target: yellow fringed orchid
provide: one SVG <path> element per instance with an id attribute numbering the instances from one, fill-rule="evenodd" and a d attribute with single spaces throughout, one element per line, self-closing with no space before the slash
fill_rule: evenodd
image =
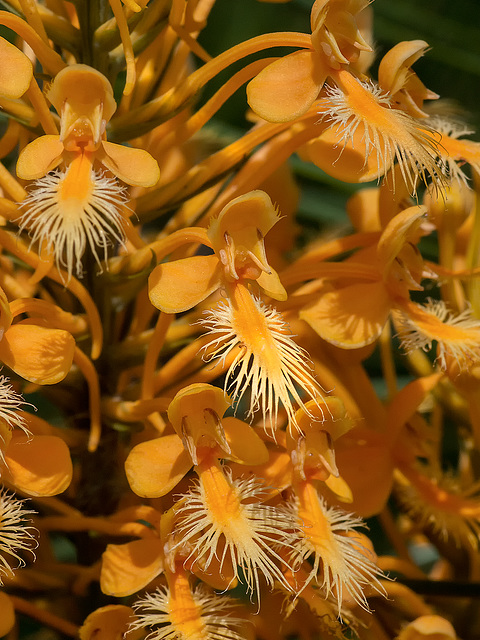
<path id="1" fill-rule="evenodd" d="M 330 71 L 357 59 L 360 51 L 371 51 L 371 47 L 365 42 L 355 22 L 355 16 L 369 4 L 369 0 L 316 0 L 311 11 L 311 48 L 292 53 L 270 64 L 253 79 L 247 87 L 247 97 L 250 106 L 257 115 L 270 122 L 286 122 L 302 115 L 309 109 L 317 98 Z"/>
<path id="2" fill-rule="evenodd" d="M 268 263 L 265 252 L 264 237 L 279 219 L 278 215 L 268 195 L 261 191 L 254 191 L 237 198 L 225 206 L 217 218 L 213 220 L 207 232 L 208 238 L 215 253 L 214 255 L 196 256 L 158 265 L 151 274 L 149 280 L 149 296 L 153 305 L 165 313 L 179 313 L 190 309 L 205 299 L 214 292 L 230 283 L 256 280 L 268 295 L 281 300 L 286 298 L 286 293 L 276 273 Z"/>
<path id="3" fill-rule="evenodd" d="M 128 455 L 125 465 L 127 478 L 133 491 L 143 497 L 161 497 L 173 489 L 198 460 L 197 448 L 209 449 L 219 458 L 225 458 L 247 465 L 263 464 L 269 457 L 264 443 L 249 425 L 233 417 L 222 417 L 231 403 L 222 390 L 207 384 L 192 384 L 181 390 L 170 403 L 168 410 L 169 419 L 176 433 L 145 441 L 136 445 Z"/>
<path id="4" fill-rule="evenodd" d="M 394 218 L 385 229 L 376 248 L 363 250 L 345 262 L 342 275 L 344 286 L 334 289 L 327 287 L 317 301 L 300 311 L 300 317 L 309 323 L 321 337 L 334 344 L 343 348 L 358 348 L 374 342 L 379 336 L 389 316 L 392 306 L 408 299 L 410 289 L 421 289 L 420 281 L 424 268 L 420 255 L 414 247 L 426 211 L 424 207 L 415 206 L 406 210 Z M 362 269 L 363 265 L 369 269 Z"/>
<path id="5" fill-rule="evenodd" d="M 111 85 L 101 73 L 85 65 L 72 65 L 59 72 L 47 93 L 48 98 L 60 116 L 60 134 L 40 136 L 24 148 L 17 162 L 17 176 L 25 180 L 36 180 L 32 190 L 22 204 L 24 212 L 20 219 L 20 229 L 28 228 L 32 235 L 32 242 L 39 242 L 40 248 L 51 254 L 50 260 L 55 259 L 57 266 L 64 265 L 70 278 L 75 267 L 77 274 L 82 274 L 81 260 L 87 243 L 98 263 L 97 246 L 106 252 L 112 237 L 118 242 L 123 243 L 124 207 L 127 201 L 125 191 L 116 180 L 103 173 L 105 169 L 126 184 L 145 187 L 153 186 L 159 179 L 159 166 L 148 152 L 108 142 L 105 138 L 106 125 L 116 110 L 116 106 Z M 61 164 L 65 169 L 52 173 Z"/>
<path id="6" fill-rule="evenodd" d="M 375 564 L 375 557 L 357 529 L 363 525 L 360 518 L 327 505 L 322 493 L 332 492 L 341 502 L 352 502 L 352 493 L 344 479 L 339 476 L 335 461 L 336 444 L 351 429 L 353 423 L 346 413 L 343 403 L 339 398 L 331 397 L 320 401 L 311 401 L 297 412 L 295 427 L 289 425 L 287 433 L 278 433 L 277 451 L 269 450 L 269 461 L 263 465 L 253 468 L 249 471 L 262 479 L 267 489 L 274 483 L 281 491 L 289 488 L 293 491 L 291 505 L 296 521 L 296 533 L 291 548 L 284 550 L 294 570 L 285 569 L 285 578 L 296 593 L 308 602 L 312 596 L 311 589 L 317 590 L 320 585 L 323 599 L 336 598 L 339 613 L 345 610 L 345 602 L 349 597 L 360 606 L 367 608 L 366 596 L 372 592 L 384 594 L 378 578 L 382 574 Z M 313 556 L 313 565 L 304 562 L 309 556 Z"/>
<path id="7" fill-rule="evenodd" d="M 205 347 L 205 360 L 225 359 L 230 353 L 234 359 L 227 374 L 226 392 L 231 393 L 234 402 L 238 402 L 251 382 L 252 390 L 248 415 L 252 417 L 259 408 L 266 420 L 275 421 L 281 401 L 290 419 L 294 419 L 293 397 L 301 406 L 303 403 L 296 383 L 313 398 L 320 395 L 322 390 L 305 361 L 305 354 L 294 341 L 282 316 L 274 309 L 269 307 L 251 293 L 250 284 L 255 283 L 269 296 L 279 300 L 286 300 L 286 292 L 277 274 L 269 264 L 266 257 L 263 238 L 279 218 L 267 194 L 261 191 L 253 191 L 231 201 L 211 223 L 207 233 L 214 255 L 195 256 L 158 265 L 149 277 L 149 296 L 154 306 L 167 313 L 176 313 L 188 310 L 221 288 L 226 293 L 226 302 L 221 302 L 207 312 L 203 323 L 211 339 Z"/>

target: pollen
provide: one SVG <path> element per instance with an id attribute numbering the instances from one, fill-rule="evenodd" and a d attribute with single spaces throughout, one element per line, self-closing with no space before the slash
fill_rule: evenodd
<path id="1" fill-rule="evenodd" d="M 205 347 L 205 360 L 224 359 L 236 350 L 238 350 L 227 372 L 225 390 L 232 398 L 233 402 L 238 404 L 249 386 L 251 390 L 249 409 L 247 415 L 251 420 L 260 409 L 266 424 L 276 425 L 280 402 L 282 404 L 291 423 L 295 424 L 295 414 L 297 410 L 294 406 L 294 402 L 308 412 L 302 399 L 302 392 L 314 399 L 322 395 L 323 390 L 315 378 L 310 367 L 307 353 L 295 342 L 285 321 L 279 312 L 263 303 L 260 299 L 253 297 L 245 287 L 236 285 L 234 299 L 220 303 L 206 314 L 202 324 L 207 330 L 212 339 Z"/>
<path id="2" fill-rule="evenodd" d="M 19 230 L 28 229 L 30 233 L 32 244 L 38 243 L 40 251 L 45 250 L 54 257 L 57 268 L 65 267 L 69 280 L 74 271 L 79 278 L 83 274 L 82 259 L 88 245 L 98 265 L 100 265 L 100 252 L 106 260 L 108 248 L 113 240 L 120 244 L 124 244 L 123 217 L 121 211 L 127 200 L 124 188 L 115 179 L 93 170 L 92 165 L 82 154 L 78 159 L 73 160 L 65 172 L 55 171 L 35 181 L 29 194 L 21 205 L 24 212 L 19 221 Z"/>

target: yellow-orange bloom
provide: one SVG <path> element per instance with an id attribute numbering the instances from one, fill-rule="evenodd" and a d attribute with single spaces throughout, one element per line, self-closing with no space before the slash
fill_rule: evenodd
<path id="1" fill-rule="evenodd" d="M 57 74 L 47 96 L 60 116 L 60 135 L 45 135 L 34 140 L 21 152 L 17 165 L 17 175 L 24 180 L 37 180 L 29 195 L 21 204 L 25 211 L 20 219 L 20 229 L 28 228 L 32 235 L 32 242 L 36 242 L 55 258 L 57 266 L 65 265 L 70 279 L 74 268 L 79 276 L 82 272 L 81 260 L 87 244 L 99 264 L 98 246 L 105 255 L 112 238 L 122 244 L 124 236 L 123 228 L 124 220 L 122 211 L 127 199 L 123 187 L 97 167 L 102 167 L 127 184 L 137 186 L 152 186 L 159 180 L 158 164 L 146 151 L 123 146 L 105 141 L 106 125 L 116 110 L 116 106 L 111 85 L 101 73 L 85 65 L 71 65 Z M 60 165 L 64 165 L 66 170 L 50 173 Z"/>

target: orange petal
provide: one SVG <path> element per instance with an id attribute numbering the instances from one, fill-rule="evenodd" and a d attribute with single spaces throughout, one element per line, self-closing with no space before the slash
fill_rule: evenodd
<path id="1" fill-rule="evenodd" d="M 162 572 L 164 567 L 163 558 L 163 542 L 159 539 L 143 539 L 134 541 L 121 545 L 109 544 L 102 556 L 102 565 L 100 577 L 100 586 L 103 593 L 117 597 L 123 597 L 134 593 L 143 588 Z"/>
<path id="2" fill-rule="evenodd" d="M 79 632 L 80 640 L 118 640 L 124 637 L 129 630 L 129 626 L 136 618 L 133 609 L 124 605 L 107 605 L 92 612 L 85 620 L 84 624 L 80 627 Z M 128 637 L 132 640 L 137 640 L 142 636 L 137 632 L 133 632 L 129 631 Z"/>
<path id="3" fill-rule="evenodd" d="M 429 376 L 425 376 L 417 379 L 409 383 L 398 392 L 390 403 L 387 410 L 388 437 L 392 441 L 394 441 L 400 430 L 414 414 L 426 396 L 437 384 L 444 375 L 441 373 L 436 373 Z"/>
<path id="4" fill-rule="evenodd" d="M 3 592 L 0 592 L 0 609 L 1 613 L 0 620 L 0 638 L 6 635 L 12 630 L 15 623 L 15 611 L 12 602 L 7 594 Z"/>
<path id="5" fill-rule="evenodd" d="M 53 329 L 21 322 L 10 327 L 0 342 L 0 360 L 24 379 L 41 385 L 54 384 L 64 379 L 71 367 L 75 348 L 75 341 L 69 332 L 59 329 Z"/>
<path id="6" fill-rule="evenodd" d="M 344 127 L 336 125 L 327 129 L 318 137 L 312 140 L 302 147 L 303 156 L 331 176 L 344 182 L 351 183 L 361 183 L 376 180 L 383 176 L 390 167 L 376 151 L 371 149 L 367 150 L 364 131 L 361 127 L 357 128 L 351 139 L 344 140 Z"/>
<path id="7" fill-rule="evenodd" d="M 209 256 L 196 256 L 158 265 L 152 272 L 149 278 L 149 299 L 155 307 L 166 313 L 177 313 L 189 310 L 202 301 L 221 286 L 221 266 L 217 257 L 213 255 Z"/>
<path id="8" fill-rule="evenodd" d="M 0 69 L 0 95 L 7 98 L 16 99 L 21 97 L 28 89 L 33 76 L 33 68 L 31 62 L 23 52 L 3 38 L 0 38 L 0 58 L 2 62 Z"/>
<path id="9" fill-rule="evenodd" d="M 6 471 L 5 475 L 16 488 L 28 495 L 44 497 L 57 495 L 62 492 L 69 486 L 72 476 L 72 463 L 69 450 L 64 441 L 54 436 L 40 436 L 30 437 L 24 433 L 15 433 L 5 453 Z"/>
<path id="10" fill-rule="evenodd" d="M 425 615 L 417 618 L 403 628 L 397 638 L 397 640 L 456 640 L 457 636 L 454 628 L 448 620 L 438 615 Z"/>
<path id="11" fill-rule="evenodd" d="M 270 122 L 286 122 L 294 119 L 305 113 L 317 98 L 327 76 L 327 68 L 315 51 L 303 50 L 288 55 L 270 64 L 247 85 L 247 98 L 250 106 L 256 114 Z"/>
<path id="12" fill-rule="evenodd" d="M 416 244 L 421 236 L 426 234 L 419 228 L 426 219 L 427 207 L 420 205 L 415 205 L 404 210 L 389 221 L 378 243 L 377 254 L 382 267 L 385 272 L 389 269 L 404 246 L 409 243 Z"/>
<path id="13" fill-rule="evenodd" d="M 59 165 L 62 160 L 62 155 L 64 151 L 64 147 L 58 135 L 45 135 L 36 139 L 25 147 L 20 154 L 17 164 L 16 171 L 19 178 L 26 180 L 34 180 L 42 177 Z"/>
<path id="14" fill-rule="evenodd" d="M 428 48 L 428 43 L 422 40 L 414 40 L 410 41 L 403 41 L 394 46 L 381 60 L 378 71 L 378 82 L 382 89 L 389 92 L 392 95 L 402 90 L 412 73 L 410 67 L 425 53 Z"/>
<path id="15" fill-rule="evenodd" d="M 323 294 L 318 302 L 302 310 L 299 315 L 304 320 L 317 332 L 320 337 L 334 345 L 347 349 L 355 349 L 373 343 L 380 335 L 389 315 L 391 307 L 391 302 L 383 282 L 362 283 L 349 286 Z"/>
<path id="16" fill-rule="evenodd" d="M 350 489 L 353 497 L 350 503 L 349 508 L 361 517 L 369 517 L 377 514 L 383 509 L 392 489 L 394 464 L 388 447 L 385 440 L 381 435 L 364 428 L 356 428 L 338 441 L 335 448 L 336 461 L 340 476 Z"/>
<path id="17" fill-rule="evenodd" d="M 276 271 L 270 267 L 271 273 L 262 272 L 256 281 L 263 290 L 268 296 L 280 301 L 285 301 L 288 296 L 286 291 L 282 284 Z"/>
<path id="18" fill-rule="evenodd" d="M 265 444 L 250 425 L 234 417 L 227 417 L 222 420 L 226 438 L 231 450 L 231 454 L 227 455 L 229 459 L 241 464 L 252 465 L 260 465 L 266 463 L 269 458 L 268 450 Z"/>
<path id="19" fill-rule="evenodd" d="M 379 206 L 379 189 L 375 187 L 361 189 L 347 200 L 346 209 L 351 222 L 358 232 L 374 232 L 381 230 Z"/>
<path id="20" fill-rule="evenodd" d="M 95 157 L 115 175 L 124 182 L 130 185 L 135 186 L 152 187 L 157 183 L 160 177 L 160 172 L 157 161 L 145 150 L 125 146 L 105 141 L 102 142 L 103 153 L 99 150 Z"/>
<path id="21" fill-rule="evenodd" d="M 141 443 L 135 446 L 129 454 L 125 463 L 126 475 L 131 488 L 138 496 L 151 498 L 164 496 L 175 487 L 192 466 L 192 461 L 181 440 L 176 434 L 172 434 Z"/>

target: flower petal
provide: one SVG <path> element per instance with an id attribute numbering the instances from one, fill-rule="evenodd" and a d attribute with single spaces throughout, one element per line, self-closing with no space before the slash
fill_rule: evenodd
<path id="1" fill-rule="evenodd" d="M 299 315 L 304 320 L 325 340 L 344 349 L 355 349 L 373 343 L 380 335 L 390 312 L 391 302 L 384 284 L 379 282 L 350 285 L 334 291 L 330 291 L 322 295 L 318 302 L 302 310 Z"/>
<path id="2" fill-rule="evenodd" d="M 17 176 L 22 179 L 27 180 L 34 180 L 42 177 L 59 165 L 62 160 L 62 155 L 64 151 L 64 147 L 58 135 L 45 135 L 36 139 L 27 145 L 20 154 L 16 168 Z"/>
<path id="3" fill-rule="evenodd" d="M 122 597 L 133 594 L 144 587 L 163 571 L 164 566 L 163 559 L 163 549 L 164 543 L 159 539 L 142 539 L 119 545 L 109 544 L 102 556 L 102 565 L 100 577 L 100 586 L 103 593 L 117 597 Z"/>
<path id="4" fill-rule="evenodd" d="M 155 307 L 166 313 L 177 313 L 189 310 L 202 301 L 221 286 L 221 266 L 217 256 L 196 256 L 158 265 L 152 272 L 149 278 L 149 299 Z"/>
<path id="5" fill-rule="evenodd" d="M 130 185 L 135 186 L 152 187 L 157 183 L 160 177 L 160 172 L 157 161 L 145 150 L 125 146 L 105 141 L 102 142 L 103 153 L 99 150 L 95 157 L 116 176 L 124 182 Z"/>
<path id="6" fill-rule="evenodd" d="M 284 301 L 287 299 L 288 295 L 276 271 L 270 267 L 272 273 L 262 272 L 256 281 L 266 294 L 268 296 L 280 301 Z"/>
<path id="7" fill-rule="evenodd" d="M 0 343 L 0 360 L 24 379 L 41 385 L 54 384 L 64 379 L 71 367 L 75 348 L 75 341 L 69 332 L 59 329 L 54 329 L 21 322 L 10 327 Z"/>
<path id="8" fill-rule="evenodd" d="M 19 49 L 3 38 L 0 38 L 0 58 L 2 61 L 0 68 L 0 95 L 7 98 L 16 99 L 21 97 L 28 89 L 33 76 L 33 68 L 31 63 L 27 56 Z"/>
<path id="9" fill-rule="evenodd" d="M 181 440 L 176 434 L 172 434 L 141 443 L 135 446 L 129 454 L 125 463 L 126 476 L 133 492 L 142 497 L 160 497 L 170 492 L 179 482 L 192 466 L 192 461 Z"/>
<path id="10" fill-rule="evenodd" d="M 71 482 L 73 469 L 69 449 L 63 440 L 54 436 L 38 436 L 31 438 L 25 433 L 15 433 L 5 453 L 6 470 L 5 475 L 16 488 L 28 495 L 44 497 L 57 495 L 65 490 Z"/>
<path id="11" fill-rule="evenodd" d="M 350 500 L 349 508 L 361 517 L 368 517 L 378 514 L 383 508 L 390 495 L 393 482 L 393 471 L 395 466 L 388 446 L 383 436 L 365 428 L 355 428 L 338 441 L 335 448 L 336 460 L 340 476 L 350 489 L 354 500 Z"/>
<path id="12" fill-rule="evenodd" d="M 136 619 L 133 609 L 124 605 L 107 605 L 92 612 L 85 620 L 84 624 L 80 627 L 79 632 L 80 640 L 118 640 L 123 637 L 129 632 L 129 637 L 133 640 L 138 640 L 142 635 L 136 632 L 129 631 L 130 624 Z"/>
<path id="13" fill-rule="evenodd" d="M 15 612 L 14 607 L 10 598 L 6 593 L 0 591 L 0 610 L 2 614 L 0 618 L 0 637 L 6 636 L 13 628 L 15 623 Z"/>
<path id="14" fill-rule="evenodd" d="M 285 122 L 295 119 L 307 111 L 316 99 L 322 87 L 327 75 L 327 67 L 316 52 L 308 50 L 303 50 L 288 55 L 270 64 L 247 85 L 247 98 L 250 106 L 256 114 L 270 122 Z"/>
<path id="15" fill-rule="evenodd" d="M 390 167 L 392 157 L 384 157 L 380 154 L 373 152 L 367 148 L 367 141 L 363 131 L 360 127 L 347 140 L 343 140 L 343 130 L 341 125 L 336 125 L 324 131 L 319 137 L 312 140 L 302 147 L 302 151 L 305 157 L 332 177 L 348 183 L 361 183 L 376 180 L 383 176 Z"/>
<path id="16" fill-rule="evenodd" d="M 268 462 L 269 456 L 267 448 L 265 444 L 250 425 L 234 417 L 225 417 L 222 422 L 225 432 L 226 439 L 231 448 L 231 452 L 228 456 L 229 459 L 241 464 L 252 465 L 260 465 Z"/>

